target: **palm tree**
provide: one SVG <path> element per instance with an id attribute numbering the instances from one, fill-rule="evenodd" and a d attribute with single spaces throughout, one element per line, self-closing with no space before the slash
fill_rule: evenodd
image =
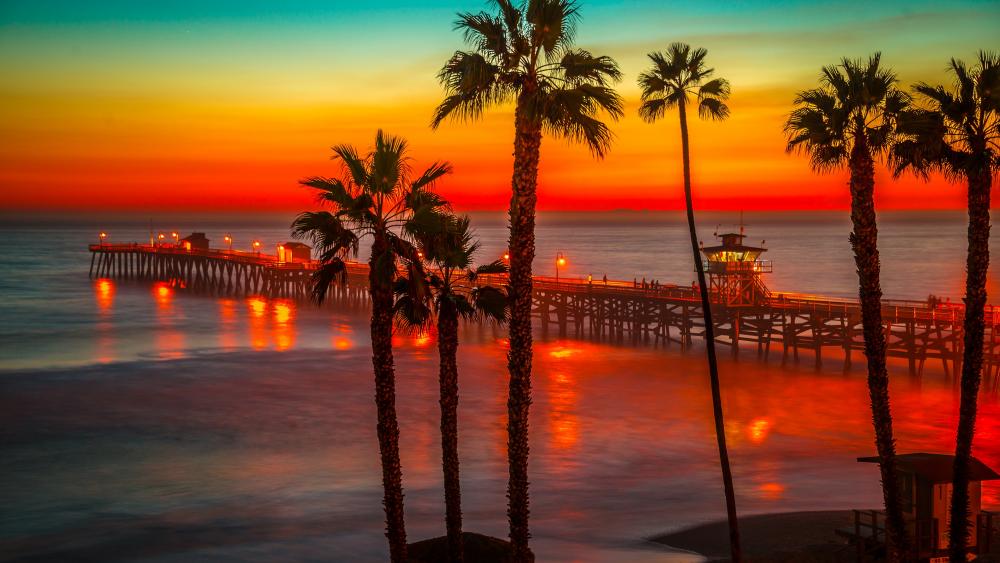
<path id="1" fill-rule="evenodd" d="M 909 545 L 901 507 L 901 494 L 897 474 L 886 362 L 886 339 L 882 322 L 879 254 L 877 244 L 877 226 L 873 195 L 875 159 L 885 156 L 892 143 L 897 117 L 908 105 L 909 97 L 896 88 L 897 79 L 891 70 L 880 66 L 880 54 L 876 53 L 866 61 L 843 59 L 840 65 L 823 67 L 820 87 L 799 92 L 795 100 L 796 107 L 785 124 L 788 152 L 800 151 L 809 154 L 813 170 L 827 172 L 847 166 L 850 172 L 851 214 L 853 231 L 850 237 L 859 279 L 859 297 L 868 370 L 868 383 L 877 451 L 880 459 L 880 468 L 890 547 L 890 561 L 899 561 L 908 551 Z"/>
<path id="2" fill-rule="evenodd" d="M 726 102 L 730 92 L 729 82 L 722 78 L 711 78 L 715 70 L 704 65 L 708 50 L 701 48 L 693 49 L 685 43 L 672 43 L 666 53 L 654 52 L 648 55 L 653 67 L 639 75 L 642 103 L 639 109 L 640 117 L 649 124 L 666 115 L 666 111 L 676 107 L 679 113 L 687 216 L 692 252 L 696 267 L 705 327 L 705 334 L 716 431 L 726 502 L 732 560 L 737 563 L 742 559 L 733 482 L 726 442 L 723 412 L 715 346 L 714 327 L 708 288 L 699 249 L 692 198 L 689 144 L 686 112 L 689 103 L 695 102 L 699 117 L 722 121 L 730 115 Z"/>
<path id="3" fill-rule="evenodd" d="M 507 316 L 506 294 L 495 286 L 479 284 L 482 275 L 506 273 L 507 267 L 500 261 L 472 268 L 472 259 L 479 247 L 470 228 L 469 217 L 443 216 L 441 229 L 426 231 L 416 239 L 424 260 L 434 267 L 423 280 L 404 276 L 396 282 L 397 299 L 395 306 L 397 318 L 404 326 L 422 329 L 431 319 L 428 300 L 436 314 L 439 360 L 442 460 L 445 495 L 448 559 L 453 563 L 461 563 L 464 559 L 458 448 L 458 379 L 457 356 L 459 319 L 475 319 L 504 323 Z M 429 300 L 428 287 L 433 295 Z"/>
<path id="4" fill-rule="evenodd" d="M 332 211 L 305 212 L 298 216 L 291 227 L 294 237 L 310 239 L 318 250 L 322 264 L 313 277 L 313 297 L 322 302 L 331 283 L 346 279 L 345 258 L 358 253 L 360 240 L 368 236 L 372 239 L 369 261 L 369 289 L 372 306 L 371 324 L 372 356 L 375 380 L 375 399 L 378 417 L 377 433 L 381 458 L 387 530 L 391 561 L 398 563 L 407 560 L 399 447 L 399 432 L 395 408 L 395 382 L 392 346 L 393 284 L 400 266 L 407 268 L 416 278 L 423 269 L 416 248 L 409 240 L 425 224 L 433 224 L 446 202 L 428 189 L 436 180 L 452 170 L 447 162 L 435 163 L 418 176 L 413 177 L 405 139 L 384 134 L 380 129 L 376 135 L 375 148 L 364 157 L 351 145 L 333 146 L 334 158 L 343 164 L 342 175 L 336 178 L 314 177 L 300 181 L 302 185 L 316 189 L 321 202 L 331 207 Z"/>
<path id="5" fill-rule="evenodd" d="M 570 0 L 527 0 L 516 6 L 509 0 L 495 0 L 497 12 L 459 13 L 456 25 L 473 51 L 456 51 L 438 75 L 447 95 L 435 112 L 431 125 L 436 128 L 447 118 L 466 120 L 479 118 L 490 107 L 514 103 L 514 157 L 510 214 L 510 284 L 508 434 L 509 481 L 508 485 L 510 537 L 517 562 L 530 559 L 528 526 L 529 510 L 527 466 L 528 456 L 528 414 L 531 397 L 532 334 L 531 325 L 532 270 L 537 176 L 543 130 L 554 135 L 585 143 L 598 158 L 605 154 L 613 138 L 607 126 L 596 117 L 601 109 L 615 119 L 623 115 L 622 100 L 610 86 L 622 76 L 614 59 L 573 48 L 576 23 L 579 17 L 577 4 Z"/>
<path id="6" fill-rule="evenodd" d="M 950 522 L 954 523 L 949 530 L 951 562 L 965 561 L 969 526 L 968 485 L 969 467 L 977 414 L 977 403 L 983 361 L 987 271 L 989 263 L 990 197 L 993 176 L 1000 167 L 1000 58 L 996 53 L 980 52 L 977 66 L 969 69 L 964 62 L 952 59 L 949 68 L 955 79 L 951 88 L 920 83 L 913 86 L 921 106 L 903 114 L 898 127 L 905 138 L 895 145 L 893 153 L 896 175 L 909 169 L 926 179 L 930 171 L 937 171 L 954 181 L 964 180 L 967 186 L 969 223 L 968 228 L 967 269 L 960 410 L 957 433 Z"/>

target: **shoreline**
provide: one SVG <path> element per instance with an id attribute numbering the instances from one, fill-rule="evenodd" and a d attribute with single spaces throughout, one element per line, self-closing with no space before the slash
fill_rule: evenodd
<path id="1" fill-rule="evenodd" d="M 853 516 L 851 510 L 827 510 L 772 513 L 743 516 L 739 520 L 743 553 L 747 561 L 819 563 L 840 563 L 855 560 L 855 548 L 835 534 L 835 529 L 853 525 Z M 677 531 L 650 537 L 650 541 L 699 554 L 711 562 L 729 560 L 728 524 L 724 519 L 687 527 Z"/>
<path id="2" fill-rule="evenodd" d="M 835 533 L 836 528 L 853 527 L 853 512 L 849 510 L 821 510 L 757 514 L 740 517 L 739 522 L 744 559 L 749 562 L 788 563 L 846 563 L 856 561 L 855 547 Z M 652 542 L 662 544 L 674 549 L 686 550 L 703 556 L 709 563 L 729 561 L 728 522 L 724 519 L 687 527 L 677 531 L 648 538 Z M 1000 541 L 995 540 L 991 551 L 979 557 L 977 561 L 987 563 L 1000 561 Z"/>

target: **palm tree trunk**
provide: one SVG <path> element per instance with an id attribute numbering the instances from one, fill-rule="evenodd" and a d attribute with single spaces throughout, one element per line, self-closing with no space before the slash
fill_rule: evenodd
<path id="1" fill-rule="evenodd" d="M 440 362 L 439 375 L 440 391 L 442 462 L 445 495 L 448 560 L 452 563 L 462 563 L 464 559 L 459 468 L 457 408 L 458 404 L 458 373 L 457 369 L 458 321 L 456 308 L 446 299 L 442 299 L 442 304 L 438 316 L 438 345 Z"/>
<path id="2" fill-rule="evenodd" d="M 857 135 L 850 159 L 850 180 L 853 232 L 850 238 L 855 258 L 859 280 L 859 299 L 861 307 L 864 342 L 868 368 L 868 383 L 877 451 L 879 458 L 889 543 L 889 561 L 898 562 L 908 553 L 908 543 L 901 505 L 901 495 L 897 473 L 889 394 L 889 383 L 886 365 L 886 338 L 882 322 L 879 254 L 877 246 L 877 224 L 874 203 L 874 165 L 864 135 Z"/>
<path id="3" fill-rule="evenodd" d="M 709 367 L 715 425 L 726 503 L 732 562 L 739 563 L 742 559 L 742 555 L 733 481 L 726 441 L 720 384 L 716 357 L 714 329 L 711 306 L 704 268 L 700 252 L 695 222 L 690 174 L 690 162 L 688 133 L 684 100 L 679 103 L 683 160 L 684 183 L 688 224 L 694 261 L 695 261 L 705 326 L 706 349 Z"/>
<path id="4" fill-rule="evenodd" d="M 508 407 L 508 447 L 509 479 L 508 488 L 510 532 L 514 561 L 519 563 L 533 560 L 528 547 L 529 533 L 529 501 L 527 468 L 529 452 L 528 419 L 531 395 L 532 345 L 531 311 L 532 289 L 532 263 L 535 254 L 534 233 L 537 176 L 541 139 L 541 124 L 524 117 L 523 102 L 519 99 L 515 117 L 514 165 L 510 211 L 510 295 L 509 352 L 508 356 L 509 384 Z"/>
<path id="5" fill-rule="evenodd" d="M 953 563 L 966 561 L 966 549 L 968 536 L 969 498 L 968 492 L 970 459 L 974 436 L 984 348 L 985 306 L 987 302 L 986 280 L 989 262 L 990 208 L 991 175 L 988 170 L 984 172 L 970 172 L 968 176 L 968 211 L 969 215 L 964 332 L 964 349 L 961 382 L 961 395 L 954 464 L 952 498 L 949 537 L 950 558 Z"/>
<path id="6" fill-rule="evenodd" d="M 376 258 L 386 252 L 387 246 L 385 240 L 376 240 L 372 247 L 372 257 L 369 262 L 370 269 L 369 278 L 372 312 L 370 328 L 373 352 L 372 358 L 375 377 L 375 398 L 378 420 L 377 432 L 381 458 L 387 531 L 391 563 L 405 563 L 407 559 L 407 549 L 404 519 L 401 467 L 399 452 L 399 431 L 395 406 L 395 383 L 392 344 L 392 313 L 393 297 L 391 283 L 383 278 L 376 265 Z"/>

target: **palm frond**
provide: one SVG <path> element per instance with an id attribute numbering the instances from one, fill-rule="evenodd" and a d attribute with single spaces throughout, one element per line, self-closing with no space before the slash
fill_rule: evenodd
<path id="1" fill-rule="evenodd" d="M 336 216 L 326 211 L 319 212 L 305 212 L 298 215 L 292 224 L 291 229 L 293 238 L 310 240 L 319 253 L 322 261 L 325 257 L 332 259 L 342 254 L 355 256 L 358 252 L 359 246 L 358 236 L 351 230 Z"/>
<path id="2" fill-rule="evenodd" d="M 505 323 L 509 316 L 509 301 L 507 293 L 503 290 L 492 286 L 484 286 L 473 289 L 471 294 L 472 302 L 478 318 L 485 320 L 492 323 L 501 324 Z"/>
<path id="3" fill-rule="evenodd" d="M 546 58 L 550 60 L 555 56 L 561 47 L 567 47 L 573 43 L 575 35 L 576 26 L 579 16 L 577 3 L 571 0 L 528 0 L 524 8 L 524 18 L 530 27 L 531 43 L 540 47 Z"/>
<path id="4" fill-rule="evenodd" d="M 730 116 L 730 111 L 728 105 L 720 99 L 712 98 L 703 98 L 698 105 L 698 113 L 701 118 L 721 121 L 726 119 Z"/>
<path id="5" fill-rule="evenodd" d="M 426 280 L 413 279 L 407 276 L 402 276 L 394 282 L 393 290 L 395 297 L 393 308 L 393 314 L 398 328 L 405 332 L 420 332 L 426 327 L 431 317 L 431 311 L 426 290 Z"/>
<path id="6" fill-rule="evenodd" d="M 501 64 L 506 64 L 510 53 L 509 49 L 507 32 L 503 21 L 499 18 L 484 12 L 477 13 L 459 13 L 455 28 L 463 33 L 464 41 L 478 52 L 486 55 L 495 62 Z"/>
<path id="7" fill-rule="evenodd" d="M 368 172 L 366 163 L 362 157 L 360 157 L 355 147 L 345 144 L 336 145 L 331 148 L 334 154 L 330 159 L 339 160 L 349 173 L 351 183 L 355 186 L 361 186 L 367 183 L 368 177 Z"/>
<path id="8" fill-rule="evenodd" d="M 511 84 L 503 79 L 501 68 L 495 64 L 488 61 L 482 54 L 457 51 L 449 60 L 438 74 L 439 82 L 445 87 L 446 97 L 435 110 L 431 126 L 436 129 L 447 117 L 466 120 L 479 118 L 487 108 L 507 102 L 513 98 L 514 90 Z"/>
<path id="9" fill-rule="evenodd" d="M 377 131 L 375 148 L 370 157 L 370 170 L 367 188 L 374 194 L 389 194 L 396 190 L 401 189 L 407 181 L 410 169 L 407 154 L 407 142 L 401 137 L 386 134 L 381 129 Z"/>
<path id="10" fill-rule="evenodd" d="M 333 258 L 322 263 L 313 273 L 311 277 L 311 295 L 319 304 L 323 303 L 328 293 L 329 288 L 334 282 L 346 283 L 346 265 L 340 258 Z"/>
<path id="11" fill-rule="evenodd" d="M 559 64 L 565 80 L 573 84 L 592 84 L 603 86 L 620 81 L 622 74 L 616 62 L 612 58 L 605 56 L 595 56 L 588 51 L 582 49 L 566 50 Z"/>

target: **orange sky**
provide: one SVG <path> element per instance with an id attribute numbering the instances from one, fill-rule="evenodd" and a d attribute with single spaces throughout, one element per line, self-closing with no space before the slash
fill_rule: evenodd
<path id="1" fill-rule="evenodd" d="M 462 40 L 450 28 L 455 8 L 431 2 L 428 8 L 384 9 L 385 27 L 363 27 L 374 16 L 364 6 L 346 12 L 298 13 L 119 13 L 121 4 L 88 12 L 48 15 L 16 1 L 0 13 L 0 204 L 4 210 L 77 211 L 164 210 L 297 211 L 312 205 L 311 195 L 296 185 L 300 177 L 336 174 L 328 146 L 345 142 L 368 147 L 378 127 L 409 139 L 419 166 L 441 158 L 453 162 L 456 171 L 439 189 L 461 209 L 503 209 L 507 204 L 511 171 L 512 117 L 507 107 L 474 124 L 447 123 L 434 132 L 427 125 L 441 93 L 433 75 Z M 998 6 L 971 2 L 941 15 L 932 4 L 890 2 L 866 16 L 816 11 L 807 3 L 788 1 L 779 9 L 756 1 L 734 9 L 723 3 L 681 3 L 674 14 L 654 5 L 627 10 L 613 2 L 584 2 L 578 43 L 619 60 L 626 78 L 619 87 L 627 103 L 627 116 L 613 127 L 617 139 L 607 159 L 595 161 L 585 148 L 547 137 L 543 143 L 538 205 L 542 209 L 677 209 L 682 203 L 677 117 L 650 126 L 638 120 L 636 76 L 646 66 L 644 54 L 679 39 L 709 48 L 711 63 L 733 83 L 732 118 L 724 123 L 692 122 L 693 177 L 700 209 L 829 209 L 847 207 L 846 173 L 814 175 L 803 157 L 786 155 L 781 128 L 796 90 L 815 86 L 819 68 L 844 56 L 863 56 L 880 48 L 905 85 L 919 80 L 942 81 L 948 56 L 969 58 L 992 41 Z M 877 190 L 882 209 L 962 208 L 964 189 L 936 179 L 930 184 L 907 178 L 895 182 L 882 172 Z M 461 2 L 463 9 L 480 9 L 481 2 Z"/>

